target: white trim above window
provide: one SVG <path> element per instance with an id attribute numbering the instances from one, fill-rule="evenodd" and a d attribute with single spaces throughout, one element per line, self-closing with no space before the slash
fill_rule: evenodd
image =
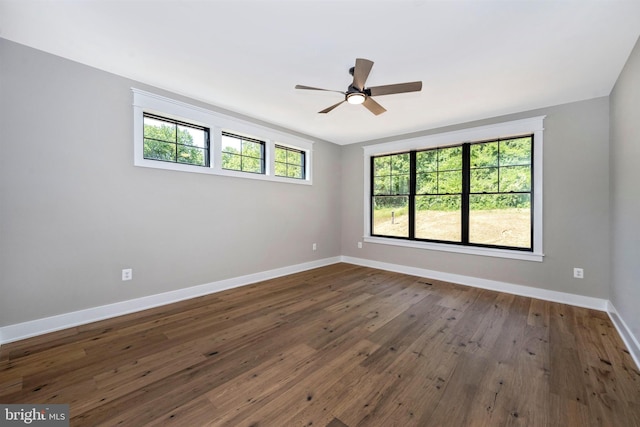
<path id="1" fill-rule="evenodd" d="M 206 109 L 152 93 L 132 88 L 133 98 L 134 128 L 134 165 L 136 166 L 187 172 L 227 176 L 296 184 L 312 185 L 312 166 L 313 142 L 294 135 Z M 143 113 L 149 113 L 159 116 L 207 128 L 210 130 L 210 160 L 209 167 L 205 167 L 186 164 L 166 162 L 144 158 L 144 128 Z M 248 136 L 265 141 L 265 172 L 261 174 L 222 169 L 222 155 L 221 140 L 223 131 Z M 302 151 L 305 155 L 305 164 L 304 179 L 299 179 L 276 176 L 274 172 L 275 145 L 283 145 Z"/>
<path id="2" fill-rule="evenodd" d="M 437 134 L 379 144 L 364 146 L 364 234 L 363 238 L 365 242 L 432 250 L 542 262 L 544 257 L 543 246 L 543 163 L 543 121 L 546 116 L 539 116 L 525 119 Z M 513 137 L 526 134 L 533 134 L 533 213 L 533 251 L 524 251 L 481 247 L 372 236 L 371 229 L 372 202 L 371 197 L 371 158 L 379 155 L 405 152 L 472 142 L 476 142 Z"/>

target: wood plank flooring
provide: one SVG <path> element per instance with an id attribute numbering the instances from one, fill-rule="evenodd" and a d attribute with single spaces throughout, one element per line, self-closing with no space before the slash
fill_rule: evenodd
<path id="1" fill-rule="evenodd" d="M 328 426 L 640 426 L 640 373 L 605 313 L 347 264 L 337 264 L 166 306 L 0 346 L 0 403 L 70 403 L 71 426 Z"/>

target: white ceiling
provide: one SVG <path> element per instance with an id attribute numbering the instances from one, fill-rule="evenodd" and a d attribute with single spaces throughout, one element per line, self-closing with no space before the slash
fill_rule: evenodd
<path id="1" fill-rule="evenodd" d="M 640 0 L 520 1 L 396 1 L 242 0 L 228 1 L 130 0 L 83 0 L 68 1 L 0 0 L 0 37 L 102 69 L 331 142 L 345 144 L 391 136 L 510 113 L 608 95 L 640 34 Z M 348 72 L 357 56 L 375 61 L 367 86 L 423 80 L 423 92 L 383 96 L 374 98 L 389 111 L 376 117 L 362 106 L 344 104 L 325 116 L 317 112 L 343 99 L 339 93 L 295 90 L 295 84 L 345 91 L 352 79 Z"/>

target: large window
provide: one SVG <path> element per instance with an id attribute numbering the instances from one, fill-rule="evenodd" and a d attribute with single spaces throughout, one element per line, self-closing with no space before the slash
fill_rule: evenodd
<path id="1" fill-rule="evenodd" d="M 540 261 L 542 257 L 542 117 L 494 125 L 365 147 L 365 185 L 367 209 L 365 215 L 365 241 L 419 248 Z M 491 134 L 507 136 L 490 138 Z"/>
<path id="2" fill-rule="evenodd" d="M 237 178 L 245 178 L 303 185 L 312 185 L 313 142 L 285 132 L 144 91 L 132 88 L 133 96 L 133 118 L 134 166 L 203 174 L 220 175 Z"/>
<path id="3" fill-rule="evenodd" d="M 433 149 L 372 157 L 372 235 L 505 248 L 531 251 L 531 215 L 532 135 L 516 138 Z"/>

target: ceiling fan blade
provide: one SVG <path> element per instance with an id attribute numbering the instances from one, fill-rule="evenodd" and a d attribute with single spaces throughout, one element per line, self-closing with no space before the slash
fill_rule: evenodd
<path id="1" fill-rule="evenodd" d="M 345 94 L 345 92 L 335 90 L 325 89 L 313 87 L 302 85 L 297 85 L 296 84 L 295 89 L 314 90 L 325 91 L 334 92 L 338 93 Z"/>
<path id="2" fill-rule="evenodd" d="M 419 81 L 405 83 L 395 84 L 372 87 L 367 89 L 371 97 L 372 96 L 377 96 L 393 94 L 411 92 L 421 91 L 423 82 Z"/>
<path id="3" fill-rule="evenodd" d="M 362 105 L 364 106 L 375 115 L 378 115 L 383 113 L 387 110 L 375 101 L 370 97 L 367 96 L 365 100 Z"/>
<path id="4" fill-rule="evenodd" d="M 374 63 L 369 60 L 361 58 L 357 58 L 356 61 L 353 74 L 353 86 L 361 91 L 365 89 L 364 88 L 366 81 Z"/>
<path id="5" fill-rule="evenodd" d="M 346 101 L 347 100 L 343 100 L 321 111 L 318 112 L 321 114 L 325 114 L 331 111 Z"/>

